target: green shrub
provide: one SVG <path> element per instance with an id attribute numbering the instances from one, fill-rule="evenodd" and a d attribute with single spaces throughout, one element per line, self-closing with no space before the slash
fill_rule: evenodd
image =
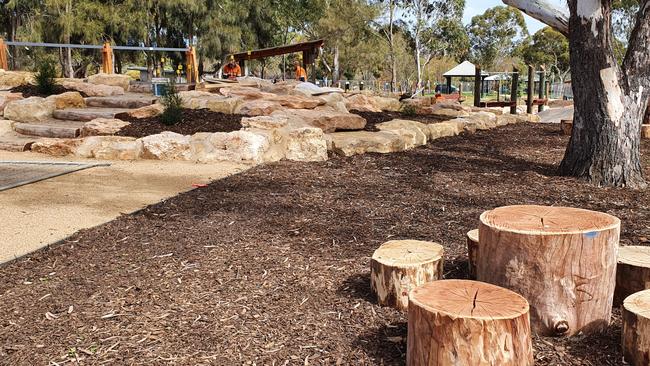
<path id="1" fill-rule="evenodd" d="M 36 87 L 39 93 L 45 95 L 50 95 L 54 94 L 57 84 L 55 80 L 56 76 L 57 76 L 55 64 L 53 60 L 47 58 L 42 60 L 38 63 L 36 72 L 34 77 L 36 83 Z"/>
<path id="2" fill-rule="evenodd" d="M 173 125 L 182 121 L 182 99 L 176 90 L 175 83 L 172 81 L 167 87 L 165 91 L 162 99 L 162 103 L 165 108 L 163 112 L 160 117 L 161 122 L 166 125 Z"/>
<path id="3" fill-rule="evenodd" d="M 417 115 L 417 110 L 415 106 L 408 104 L 403 104 L 401 108 L 401 113 L 406 116 L 412 117 L 416 115 Z"/>

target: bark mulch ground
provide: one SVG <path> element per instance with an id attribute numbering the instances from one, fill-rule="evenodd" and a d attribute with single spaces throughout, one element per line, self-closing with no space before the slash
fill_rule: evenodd
<path id="1" fill-rule="evenodd" d="M 401 119 L 417 121 L 426 124 L 438 123 L 450 119 L 448 118 L 443 118 L 427 115 L 413 115 L 400 112 L 370 112 L 355 110 L 351 110 L 350 113 L 356 114 L 366 119 L 367 123 L 364 130 L 374 132 L 379 131 L 375 125 L 395 119 Z"/>
<path id="2" fill-rule="evenodd" d="M 557 125 L 524 124 L 439 140 L 411 151 L 386 155 L 370 154 L 315 163 L 282 162 L 261 166 L 170 199 L 104 225 L 79 232 L 64 242 L 0 267 L 0 365 L 31 365 L 80 360 L 85 364 L 210 365 L 404 365 L 407 316 L 391 309 L 378 307 L 369 292 L 369 259 L 375 249 L 385 240 L 406 238 L 438 241 L 446 247 L 445 278 L 466 278 L 466 231 L 477 227 L 478 215 L 488 208 L 514 204 L 564 205 L 604 211 L 622 218 L 622 245 L 647 244 L 650 233 L 650 191 L 600 188 L 554 174 L 567 142 Z M 536 365 L 621 365 L 620 337 L 621 325 L 618 311 L 606 333 L 565 339 L 534 338 Z M 642 143 L 645 174 L 650 177 L 650 143 Z"/>
<path id="3" fill-rule="evenodd" d="M 138 138 L 146 136 L 160 133 L 164 131 L 170 131 L 185 135 L 191 135 L 198 132 L 228 132 L 240 130 L 242 127 L 241 123 L 242 115 L 225 114 L 204 109 L 183 109 L 183 117 L 181 122 L 170 126 L 163 124 L 158 116 L 149 118 L 138 119 L 130 117 L 126 114 L 120 114 L 115 117 L 132 123 L 118 132 L 117 135 L 134 137 Z"/>
<path id="4" fill-rule="evenodd" d="M 36 85 L 27 84 L 29 85 L 21 85 L 10 89 L 11 92 L 16 93 L 22 93 L 23 97 L 26 98 L 35 96 L 40 97 L 47 97 L 51 95 L 55 95 L 73 91 L 77 91 L 78 90 L 69 89 L 57 84 L 54 88 L 53 93 L 49 94 L 44 94 L 39 91 Z M 84 92 L 79 92 L 84 98 L 88 96 Z"/>

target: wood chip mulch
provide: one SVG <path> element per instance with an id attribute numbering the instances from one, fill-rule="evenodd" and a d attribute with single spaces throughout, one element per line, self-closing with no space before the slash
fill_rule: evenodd
<path id="1" fill-rule="evenodd" d="M 26 84 L 28 85 L 22 85 L 11 88 L 9 92 L 16 93 L 21 93 L 25 99 L 26 98 L 35 96 L 38 97 L 47 97 L 51 95 L 55 95 L 60 94 L 67 92 L 79 92 L 83 98 L 88 97 L 85 93 L 75 90 L 66 88 L 61 85 L 55 85 L 53 92 L 50 94 L 44 94 L 39 91 L 36 85 Z"/>
<path id="2" fill-rule="evenodd" d="M 622 219 L 622 245 L 646 245 L 650 236 L 650 191 L 600 188 L 554 174 L 567 142 L 557 125 L 524 124 L 434 141 L 426 146 L 406 152 L 385 155 L 369 154 L 314 163 L 282 162 L 260 166 L 165 201 L 93 229 L 85 230 L 60 243 L 0 267 L 0 365 L 39 365 L 73 363 L 100 365 L 404 365 L 408 319 L 403 313 L 377 306 L 369 291 L 369 259 L 375 249 L 384 241 L 404 238 L 439 241 L 446 248 L 445 278 L 466 278 L 466 232 L 476 227 L 480 213 L 493 207 L 515 204 L 565 205 L 608 212 Z M 607 333 L 563 339 L 534 338 L 536 365 L 622 365 L 619 315 L 617 311 Z M 650 177 L 650 143 L 642 142 L 645 175 Z"/>
<path id="3" fill-rule="evenodd" d="M 166 131 L 174 132 L 185 135 L 192 135 L 199 132 L 229 132 L 241 130 L 242 126 L 241 123 L 242 115 L 226 114 L 218 112 L 214 112 L 207 109 L 182 109 L 182 121 L 173 125 L 166 125 L 161 122 L 159 116 L 140 119 L 134 118 L 125 113 L 118 114 L 116 118 L 132 123 L 120 131 L 115 135 L 123 136 L 127 136 L 139 138 L 160 133 Z"/>

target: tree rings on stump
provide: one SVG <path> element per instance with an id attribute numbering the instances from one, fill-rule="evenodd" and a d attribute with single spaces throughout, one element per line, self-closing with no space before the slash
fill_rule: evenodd
<path id="1" fill-rule="evenodd" d="M 387 242 L 374 252 L 371 261 L 371 289 L 376 296 L 380 305 L 393 307 L 400 310 L 407 310 L 409 292 L 416 287 L 425 283 L 441 279 L 443 272 L 443 247 L 437 243 L 411 240 L 396 240 Z"/>
<path id="2" fill-rule="evenodd" d="M 650 365 L 650 290 L 645 290 L 631 295 L 624 300 L 622 313 L 623 317 L 623 333 L 622 346 L 625 361 L 634 366 L 645 366 Z"/>
<path id="3" fill-rule="evenodd" d="M 475 279 L 476 277 L 476 260 L 478 253 L 479 233 L 479 229 L 475 229 L 468 232 L 467 235 L 468 259 L 468 270 L 470 278 Z"/>
<path id="4" fill-rule="evenodd" d="M 482 365 L 516 366 L 533 365 L 533 357 L 529 318 L 529 304 L 523 297 L 509 290 L 491 284 L 466 280 L 443 280 L 424 284 L 411 292 L 408 315 L 407 366 L 472 365 Z"/>
<path id="5" fill-rule="evenodd" d="M 650 288 L 650 247 L 640 246 L 625 246 L 619 248 L 617 269 L 616 276 L 616 286 L 614 300 L 614 306 L 620 306 L 625 298 L 634 293 Z"/>
<path id="6" fill-rule="evenodd" d="M 531 323 L 533 331 L 542 335 L 572 335 L 582 331 L 586 333 L 599 331 L 607 327 L 610 321 L 616 274 L 616 262 L 621 220 L 608 214 L 574 208 L 538 206 L 530 205 L 502 207 L 483 213 L 480 218 L 480 238 L 481 251 L 490 255 L 477 257 L 477 280 L 495 284 L 512 290 L 527 298 L 531 307 Z"/>
<path id="7" fill-rule="evenodd" d="M 561 129 L 564 135 L 571 136 L 572 132 L 573 119 L 561 119 L 560 122 Z"/>

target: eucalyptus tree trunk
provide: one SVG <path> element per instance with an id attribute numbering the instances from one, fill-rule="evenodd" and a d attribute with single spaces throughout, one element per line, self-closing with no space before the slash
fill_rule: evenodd
<path id="1" fill-rule="evenodd" d="M 391 92 L 395 92 L 397 85 L 397 63 L 395 53 L 394 40 L 393 27 L 395 8 L 395 0 L 389 0 L 389 36 L 388 34 L 389 41 L 389 45 L 391 68 Z"/>
<path id="2" fill-rule="evenodd" d="M 339 48 L 337 45 L 334 49 L 333 64 L 333 73 L 332 77 L 333 81 L 333 85 L 339 81 L 340 79 L 340 73 L 339 52 Z"/>
<path id="3" fill-rule="evenodd" d="M 623 64 L 619 67 L 612 45 L 613 36 L 611 22 L 612 0 L 569 0 L 569 11 L 555 8 L 543 0 L 503 0 L 508 4 L 516 7 L 567 35 L 569 39 L 574 105 L 573 133 L 560 168 L 561 174 L 585 179 L 599 186 L 625 186 L 638 188 L 646 186 L 640 162 L 640 131 L 643 115 L 647 107 L 650 92 L 650 0 L 641 0 L 636 23 Z"/>

